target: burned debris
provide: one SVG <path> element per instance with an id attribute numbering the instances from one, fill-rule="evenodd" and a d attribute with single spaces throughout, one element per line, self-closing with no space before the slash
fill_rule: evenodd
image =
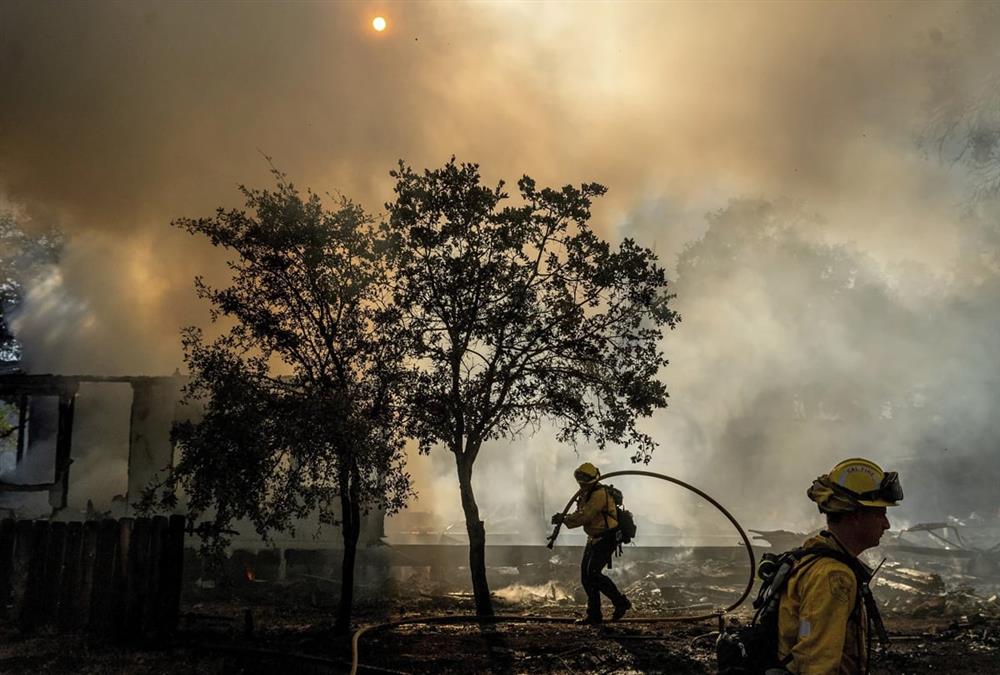
<path id="1" fill-rule="evenodd" d="M 7 625 L 19 631 L 86 630 L 121 637 L 150 636 L 162 631 L 226 637 L 250 650 L 271 650 L 276 654 L 330 614 L 342 578 L 337 540 L 278 539 L 267 545 L 237 536 L 221 564 L 207 564 L 190 536 L 183 551 L 175 614 L 163 630 L 150 617 L 161 616 L 167 582 L 155 575 L 169 569 L 151 543 L 134 547 L 160 526 L 133 519 L 129 497 L 122 495 L 112 504 L 118 524 L 104 518 L 112 513 L 98 508 L 74 509 L 74 472 L 57 473 L 61 447 L 67 447 L 72 468 L 74 423 L 80 422 L 79 388 L 99 386 L 104 379 L 9 375 L 0 380 L 8 397 L 28 397 L 20 460 L 49 458 L 51 474 L 13 487 L 28 474 L 4 474 L 6 513 L 17 514 L 17 497 L 40 494 L 54 520 L 28 530 L 31 520 L 5 521 L 0 538 L 0 577 Z M 876 593 L 900 644 L 880 662 L 920 671 L 948 644 L 987 655 L 996 654 L 1000 605 L 1000 577 L 997 573 L 998 546 L 987 529 L 952 520 L 915 525 L 885 538 L 880 553 L 890 558 L 876 578 Z M 356 587 L 360 620 L 372 622 L 392 617 L 475 611 L 466 580 L 468 556 L 457 528 L 424 523 L 420 535 L 387 534 L 379 513 L 365 521 L 358 553 Z M 738 597 L 747 574 L 746 560 L 735 546 L 629 546 L 608 572 L 633 603 L 636 616 L 666 619 L 716 611 Z M 666 659 L 676 659 L 676 672 L 711 672 L 712 625 L 669 624 L 669 628 L 633 628 L 627 624 L 601 637 L 601 646 L 588 652 L 565 650 L 551 654 L 550 644 L 571 638 L 560 626 L 505 628 L 505 642 L 488 646 L 481 668 L 502 657 L 533 671 L 544 672 L 543 659 L 587 672 L 624 663 L 638 671 L 653 670 Z M 497 613 L 573 618 L 585 598 L 579 579 L 579 547 L 546 548 L 540 544 L 497 544 L 486 547 L 486 571 Z M 157 471 L 169 466 L 169 427 L 177 412 L 173 400 L 178 378 L 119 378 L 115 383 L 129 385 L 134 393 L 130 413 L 128 495 Z M 481 638 L 473 628 L 409 628 L 397 635 L 373 636 L 366 651 L 368 662 L 392 670 L 400 667 L 381 646 L 430 640 L 449 652 L 464 644 L 472 650 Z M 807 534 L 781 530 L 753 530 L 758 543 L 779 549 L 800 544 Z M 85 568 L 71 562 L 90 558 L 121 561 L 91 575 L 109 595 L 82 590 Z M 32 414 L 32 397 L 52 397 L 55 436 L 39 443 L 44 413 Z M 119 548 L 86 548 L 90 532 L 114 525 L 116 534 L 105 538 Z M 411 672 L 447 672 L 446 660 L 422 661 L 415 646 Z M 61 570 L 57 583 L 39 585 L 48 568 Z M 313 658 L 332 657 L 325 647 L 314 646 Z"/>

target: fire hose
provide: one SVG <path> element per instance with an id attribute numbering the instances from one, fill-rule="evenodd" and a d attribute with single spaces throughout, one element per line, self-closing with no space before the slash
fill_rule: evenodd
<path id="1" fill-rule="evenodd" d="M 716 618 L 719 622 L 721 631 L 724 616 L 741 605 L 751 593 L 756 571 L 756 562 L 751 543 L 745 532 L 733 516 L 719 502 L 703 491 L 681 480 L 659 473 L 635 470 L 608 472 L 601 476 L 601 480 L 619 476 L 634 475 L 656 478 L 678 485 L 695 493 L 710 503 L 730 521 L 740 535 L 747 552 L 750 567 L 747 584 L 740 597 L 728 607 L 708 614 L 674 617 L 634 617 L 623 619 L 622 622 L 637 623 L 692 622 Z M 388 629 L 409 624 L 504 623 L 573 623 L 576 619 L 565 617 L 518 615 L 434 615 L 422 617 L 417 617 L 361 627 L 352 635 L 352 660 L 351 675 L 356 675 L 359 667 L 359 641 L 362 635 L 369 631 Z M 548 540 L 547 547 L 551 549 L 562 527 L 562 518 L 559 518 Z M 570 499 L 561 513 L 564 518 L 584 488 L 580 488 Z"/>
<path id="2" fill-rule="evenodd" d="M 741 605 L 751 592 L 756 572 L 756 563 L 751 543 L 746 533 L 729 511 L 724 508 L 719 502 L 703 491 L 683 481 L 666 475 L 647 471 L 628 470 L 607 473 L 601 476 L 600 481 L 616 476 L 635 475 L 655 478 L 679 485 L 695 493 L 716 507 L 733 525 L 741 537 L 747 553 L 750 571 L 746 586 L 741 596 L 730 606 L 718 612 L 700 616 L 653 620 L 690 621 L 701 620 L 728 613 Z M 559 518 L 551 534 L 548 538 L 548 548 L 552 548 L 562 526 L 562 518 Z M 580 488 L 570 499 L 561 513 L 562 517 L 566 515 L 576 499 L 587 488 Z M 644 619 L 629 619 L 634 622 Z"/>

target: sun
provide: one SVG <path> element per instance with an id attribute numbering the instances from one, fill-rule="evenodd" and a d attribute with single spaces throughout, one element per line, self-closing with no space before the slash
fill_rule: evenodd
<path id="1" fill-rule="evenodd" d="M 375 31 L 380 32 L 384 31 L 387 27 L 387 23 L 385 18 L 381 16 L 376 16 L 372 21 L 372 26 Z"/>

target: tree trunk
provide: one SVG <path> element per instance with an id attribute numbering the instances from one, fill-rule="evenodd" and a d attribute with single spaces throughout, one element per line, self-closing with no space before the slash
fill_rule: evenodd
<path id="1" fill-rule="evenodd" d="M 341 469 L 340 483 L 342 522 L 342 532 L 344 544 L 344 550 L 342 562 L 341 590 L 334 631 L 339 634 L 350 633 L 353 603 L 354 578 L 357 548 L 360 531 L 359 477 L 356 464 L 351 463 L 350 467 Z"/>
<path id="2" fill-rule="evenodd" d="M 493 609 L 486 575 L 485 556 L 485 528 L 476 503 L 471 480 L 473 462 L 464 456 L 456 454 L 456 459 L 462 504 L 465 515 L 467 531 L 469 536 L 469 563 L 477 616 L 493 616 Z"/>

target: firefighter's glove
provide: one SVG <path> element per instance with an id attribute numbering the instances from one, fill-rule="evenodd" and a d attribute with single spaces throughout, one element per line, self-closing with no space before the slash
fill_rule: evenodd
<path id="1" fill-rule="evenodd" d="M 565 514 L 559 513 L 553 515 L 551 519 L 551 523 L 555 525 L 563 523 L 564 515 Z"/>

